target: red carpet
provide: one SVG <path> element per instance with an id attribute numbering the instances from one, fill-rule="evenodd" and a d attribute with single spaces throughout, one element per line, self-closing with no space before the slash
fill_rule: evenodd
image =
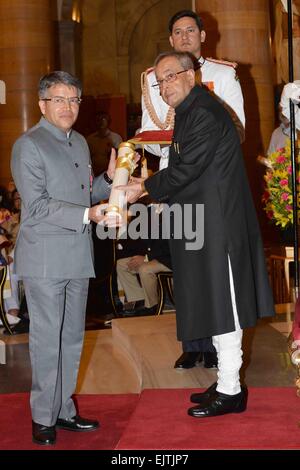
<path id="1" fill-rule="evenodd" d="M 188 416 L 185 410 L 192 405 L 189 401 L 190 394 L 195 391 L 186 389 L 180 390 L 144 390 L 127 427 L 117 447 L 118 450 L 131 449 L 153 449 L 157 450 L 196 449 L 300 449 L 300 429 L 297 425 L 300 421 L 300 398 L 296 397 L 295 388 L 250 388 L 249 393 L 248 410 L 240 414 L 231 414 L 212 418 L 198 419 Z"/>
<path id="2" fill-rule="evenodd" d="M 144 390 L 140 396 L 135 394 L 121 395 L 77 395 L 77 400 L 81 415 L 87 417 L 98 418 L 101 423 L 100 429 L 91 433 L 75 433 L 58 430 L 56 446 L 47 447 L 37 446 L 31 442 L 31 421 L 28 394 L 18 394 L 0 395 L 1 420 L 0 425 L 0 450 L 28 450 L 33 449 L 44 450 L 113 450 L 129 450 L 150 449 L 154 450 L 225 449 L 300 449 L 300 398 L 296 397 L 295 388 L 250 388 L 247 412 L 205 419 L 197 419 L 187 416 L 186 411 L 190 405 L 189 395 L 196 390 L 160 389 Z"/>
<path id="3" fill-rule="evenodd" d="M 40 446 L 32 443 L 31 438 L 31 418 L 29 404 L 29 393 L 19 394 L 0 395 L 0 407 L 1 411 L 0 432 L 0 450 L 28 450 L 32 449 L 39 450 L 91 450 L 114 449 L 120 438 L 137 403 L 139 396 L 135 394 L 121 395 L 77 395 L 76 398 L 81 416 L 99 419 L 101 425 L 99 429 L 93 432 L 87 433 L 82 433 L 70 432 L 62 430 L 57 430 L 57 442 L 55 446 Z"/>

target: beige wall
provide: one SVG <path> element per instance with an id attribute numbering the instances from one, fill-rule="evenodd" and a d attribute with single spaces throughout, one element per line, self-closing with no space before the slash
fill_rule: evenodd
<path id="1" fill-rule="evenodd" d="M 146 11 L 136 24 L 131 37 L 129 45 L 129 65 L 130 63 L 129 81 L 130 87 L 129 94 L 131 102 L 140 102 L 140 77 L 142 72 L 149 67 L 151 67 L 158 53 L 172 49 L 169 43 L 169 39 L 168 23 L 171 16 L 176 12 L 182 9 L 191 8 L 192 1 L 175 0 L 169 1 L 161 0 Z"/>
<path id="2" fill-rule="evenodd" d="M 207 34 L 207 44 L 205 50 L 219 58 L 224 58 L 238 62 L 238 73 L 244 97 L 244 106 L 246 118 L 246 137 L 243 147 L 244 158 L 255 204 L 265 237 L 271 239 L 272 235 L 266 216 L 262 209 L 261 198 L 263 191 L 263 177 L 264 169 L 256 160 L 258 155 L 266 154 L 271 134 L 274 128 L 274 103 L 273 70 L 271 47 L 270 12 L 270 2 L 266 0 L 216 0 L 196 0 L 196 8 L 199 14 L 204 18 Z M 214 38 L 210 44 L 210 37 Z"/>
<path id="3" fill-rule="evenodd" d="M 83 2 L 82 13 L 82 67 L 84 91 L 85 94 L 95 95 L 106 93 L 119 93 L 118 78 L 118 71 L 116 19 L 116 1 L 112 0 L 86 0 Z"/>
<path id="4" fill-rule="evenodd" d="M 82 63 L 84 90 L 86 94 L 96 95 L 106 93 L 116 94 L 125 93 L 128 102 L 140 102 L 140 74 L 146 68 L 151 66 L 158 52 L 168 47 L 168 30 L 167 26 L 170 16 L 178 10 L 192 7 L 192 0 L 84 0 L 82 8 Z"/>
<path id="5" fill-rule="evenodd" d="M 12 145 L 19 136 L 38 121 L 40 117 L 37 95 L 37 86 L 39 78 L 54 67 L 54 53 L 53 49 L 54 39 L 53 20 L 52 22 L 53 6 L 52 0 L 41 0 L 37 2 L 21 0 L 13 2 L 9 0 L 1 0 L 0 5 L 0 78 L 6 83 L 6 104 L 0 104 L 0 184 L 6 184 L 10 179 L 10 160 Z"/>
<path id="6" fill-rule="evenodd" d="M 187 0 L 74 0 L 57 0 L 62 4 L 65 17 L 67 8 L 72 9 L 75 4 L 82 7 L 82 29 L 81 46 L 82 63 L 77 68 L 77 73 L 82 74 L 83 78 L 85 93 L 94 95 L 106 93 L 125 94 L 128 102 L 139 102 L 140 86 L 139 80 L 141 72 L 152 64 L 157 53 L 169 47 L 167 26 L 170 16 L 179 9 L 190 8 L 195 4 L 200 12 L 206 9 L 205 24 L 208 30 L 217 28 L 216 11 L 222 12 L 223 2 L 218 0 L 211 1 L 203 0 L 195 1 Z M 234 39 L 235 35 L 221 21 L 217 37 L 209 35 L 209 40 L 204 48 L 204 54 L 216 57 L 224 57 L 224 53 L 228 52 L 224 46 L 228 39 Z M 286 63 L 286 49 L 282 46 L 284 39 L 281 46 L 274 44 L 275 60 L 278 70 L 283 59 Z M 249 8 L 250 16 L 255 14 L 255 9 L 251 1 L 244 0 L 238 3 L 238 10 Z M 294 42 L 295 56 L 300 51 L 299 28 L 299 23 Z M 240 44 L 233 41 L 229 59 L 235 59 L 235 50 L 241 51 Z M 269 5 L 274 11 L 273 17 L 275 22 L 275 16 L 276 5 L 281 4 L 281 0 L 270 0 Z M 242 58 L 238 57 L 238 62 L 244 62 L 247 57 L 247 48 L 245 48 Z M 234 6 L 232 20 L 234 24 L 238 19 Z M 300 10 L 300 0 L 294 0 L 293 4 Z M 276 76 L 275 81 L 280 83 L 282 76 Z M 281 33 L 281 18 L 277 30 Z M 298 69 L 295 65 L 295 75 L 298 79 Z M 295 57 L 295 64 L 300 59 Z M 222 28 L 222 39 L 219 33 Z M 283 79 L 287 79 L 287 71 Z M 243 42 L 247 41 L 246 36 Z"/>

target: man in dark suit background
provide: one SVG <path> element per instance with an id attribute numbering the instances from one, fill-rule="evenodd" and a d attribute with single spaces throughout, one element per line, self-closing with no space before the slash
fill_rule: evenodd
<path id="1" fill-rule="evenodd" d="M 241 385 L 239 374 L 242 363 L 242 329 L 254 326 L 258 318 L 274 315 L 273 300 L 266 269 L 262 241 L 245 169 L 237 131 L 229 114 L 223 106 L 203 88 L 195 84 L 195 75 L 192 57 L 187 53 L 163 53 L 156 59 L 155 68 L 158 88 L 164 101 L 175 109 L 175 125 L 168 167 L 145 180 L 135 178 L 127 187 L 129 202 L 133 202 L 146 191 L 155 200 L 168 203 L 171 207 L 179 207 L 184 217 L 191 208 L 193 215 L 185 218 L 193 230 L 197 227 L 196 208 L 204 208 L 204 217 L 200 227 L 204 232 L 204 245 L 196 246 L 198 232 L 195 232 L 194 246 L 185 234 L 177 237 L 176 230 L 181 222 L 174 215 L 174 229 L 171 233 L 170 246 L 172 259 L 178 340 L 193 340 L 212 336 L 218 357 L 218 380 L 206 392 L 193 394 L 190 401 L 198 404 L 188 410 L 188 415 L 201 418 L 245 411 L 247 404 L 247 389 Z"/>

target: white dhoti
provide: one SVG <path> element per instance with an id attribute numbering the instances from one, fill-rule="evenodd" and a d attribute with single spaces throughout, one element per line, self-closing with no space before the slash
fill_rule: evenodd
<path id="1" fill-rule="evenodd" d="M 242 357 L 243 353 L 242 348 L 242 341 L 243 331 L 240 326 L 237 312 L 235 294 L 230 258 L 228 257 L 231 295 L 235 326 L 235 331 L 221 335 L 213 336 L 212 340 L 217 352 L 218 358 L 218 370 L 217 391 L 224 394 L 233 395 L 240 393 L 241 390 L 239 372 L 242 365 Z"/>

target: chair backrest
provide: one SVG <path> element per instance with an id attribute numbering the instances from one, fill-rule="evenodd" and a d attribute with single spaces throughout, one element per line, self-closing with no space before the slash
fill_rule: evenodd
<path id="1" fill-rule="evenodd" d="M 166 292 L 167 292 L 170 299 L 174 304 L 173 288 L 172 284 L 173 278 L 173 272 L 171 271 L 161 271 L 156 274 L 158 283 L 158 308 L 156 312 L 156 315 L 160 315 L 162 312 L 165 301 L 166 296 Z"/>
<path id="2" fill-rule="evenodd" d="M 0 318 L 2 322 L 3 325 L 10 334 L 12 334 L 12 331 L 6 317 L 6 312 L 5 314 L 3 295 L 4 292 L 7 275 L 7 265 L 2 265 L 4 266 L 0 266 Z"/>
<path id="3" fill-rule="evenodd" d="M 108 239 L 101 240 L 97 237 L 96 230 L 96 226 L 97 225 L 93 224 L 93 234 L 94 256 L 94 261 L 96 277 L 97 280 L 105 280 L 112 272 L 115 266 L 115 257 L 116 259 L 115 250 L 115 241 L 107 238 Z"/>

